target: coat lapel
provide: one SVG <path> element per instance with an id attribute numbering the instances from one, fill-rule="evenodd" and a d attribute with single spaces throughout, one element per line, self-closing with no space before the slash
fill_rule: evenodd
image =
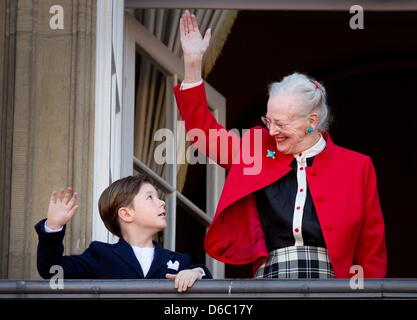
<path id="1" fill-rule="evenodd" d="M 132 248 L 126 241 L 121 238 L 120 238 L 118 243 L 116 244 L 115 245 L 114 250 L 115 254 L 119 256 L 122 259 L 136 272 L 139 277 L 140 278 L 144 278 L 144 275 L 141 267 L 139 262 L 136 257 Z"/>
<path id="2" fill-rule="evenodd" d="M 276 181 L 285 175 L 293 169 L 290 166 L 290 165 L 294 159 L 294 156 L 281 153 L 276 149 L 276 142 L 269 134 L 266 129 L 263 129 L 262 167 L 261 172 L 259 176 L 259 183 L 257 184 L 257 188 L 252 191 L 256 191 L 265 187 Z M 275 152 L 275 158 L 268 157 L 268 153 L 271 151 Z"/>
<path id="3" fill-rule="evenodd" d="M 149 278 L 159 270 L 162 266 L 167 264 L 171 257 L 171 255 L 169 251 L 164 249 L 156 243 L 154 242 L 155 247 L 154 258 L 152 262 L 146 278 Z"/>
<path id="4" fill-rule="evenodd" d="M 228 176 L 217 210 L 217 212 L 221 212 L 234 203 L 247 196 L 273 183 L 285 175 L 293 169 L 289 166 L 294 159 L 294 156 L 283 154 L 277 151 L 275 140 L 271 137 L 266 129 L 260 127 L 255 127 L 254 129 L 262 129 L 262 147 L 260 151 L 262 160 L 261 162 L 262 168 L 258 175 L 244 175 L 244 165 L 240 164 L 231 170 Z M 267 155 L 269 150 L 275 153 L 275 157 L 273 158 Z M 238 170 L 238 172 L 232 172 L 232 170 Z M 243 180 L 245 183 L 241 184 Z"/>

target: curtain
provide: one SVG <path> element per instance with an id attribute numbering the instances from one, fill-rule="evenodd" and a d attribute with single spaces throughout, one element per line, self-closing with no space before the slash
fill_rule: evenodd
<path id="1" fill-rule="evenodd" d="M 134 155 L 159 175 L 163 177 L 164 165 L 158 165 L 153 158 L 155 148 L 160 142 L 153 141 L 155 131 L 165 127 L 165 115 L 164 110 L 166 85 L 164 75 L 156 69 L 149 60 L 142 56 L 138 62 L 138 82 L 136 95 Z M 209 28 L 213 29 L 211 43 L 205 55 L 203 63 L 203 77 L 207 77 L 214 65 L 226 41 L 237 15 L 237 10 L 225 10 L 198 9 L 189 11 L 196 16 L 202 34 Z M 181 58 L 182 54 L 180 41 L 179 22 L 183 9 L 141 9 L 134 12 L 136 19 L 141 23 L 176 55 Z M 182 191 L 184 185 L 187 169 L 187 164 L 178 165 L 177 180 L 177 190 Z M 185 143 L 179 139 L 185 139 L 185 133 L 183 128 L 177 128 L 177 147 Z M 184 148 L 178 148 L 177 153 L 177 160 L 185 158 Z M 186 150 L 190 144 L 186 144 Z"/>

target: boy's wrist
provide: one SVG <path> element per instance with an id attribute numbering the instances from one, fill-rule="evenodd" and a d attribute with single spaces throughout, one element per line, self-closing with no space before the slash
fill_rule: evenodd
<path id="1" fill-rule="evenodd" d="M 206 275 L 204 269 L 200 267 L 196 267 L 198 268 L 191 269 L 198 274 L 198 279 L 201 279 Z"/>
<path id="2" fill-rule="evenodd" d="M 50 232 L 56 231 L 60 231 L 63 227 L 63 225 L 58 224 L 50 221 L 50 220 L 47 219 L 45 222 L 45 229 Z"/>

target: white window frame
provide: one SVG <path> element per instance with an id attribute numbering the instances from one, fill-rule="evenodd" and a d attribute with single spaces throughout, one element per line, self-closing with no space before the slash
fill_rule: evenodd
<path id="1" fill-rule="evenodd" d="M 164 74 L 167 82 L 166 91 L 166 127 L 174 132 L 176 138 L 177 112 L 176 102 L 172 90 L 173 86 L 184 79 L 183 69 L 184 70 L 183 62 L 131 15 L 126 12 L 125 17 L 125 73 L 126 89 L 124 93 L 126 107 L 134 109 L 134 101 L 136 89 L 132 85 L 135 81 L 134 69 L 136 52 L 152 60 L 153 64 Z M 208 226 L 213 218 L 225 179 L 225 170 L 214 164 L 207 164 L 207 170 L 206 213 L 201 210 L 182 194 L 176 190 L 177 164 L 173 159 L 177 159 L 176 148 L 172 148 L 173 153 L 166 155 L 170 160 L 166 167 L 166 181 L 160 177 L 138 159 L 134 159 L 135 165 L 152 176 L 159 185 L 166 193 L 166 199 L 168 215 L 168 226 L 164 233 L 164 246 L 171 250 L 175 250 L 176 228 L 176 218 L 177 204 L 184 206 L 190 214 L 197 218 L 203 225 Z M 209 106 L 219 123 L 225 124 L 225 98 L 206 82 L 207 99 Z M 224 278 L 224 265 L 206 255 L 206 261 L 216 278 Z"/>
<path id="2" fill-rule="evenodd" d="M 183 79 L 183 63 L 135 19 L 124 11 L 124 1 L 97 0 L 97 19 L 96 86 L 94 156 L 93 183 L 93 225 L 92 239 L 110 243 L 118 240 L 105 227 L 99 215 L 97 205 L 100 194 L 112 182 L 124 176 L 133 174 L 133 164 L 152 176 L 167 193 L 167 209 L 170 213 L 168 227 L 165 231 L 164 247 L 175 251 L 175 236 L 177 202 L 183 206 L 204 225 L 208 226 L 215 212 L 225 178 L 225 170 L 214 164 L 207 164 L 207 175 L 206 212 L 201 210 L 182 194 L 176 190 L 176 182 L 177 168 L 174 160 L 174 165 L 167 165 L 167 181 L 161 178 L 133 156 L 135 92 L 135 73 L 134 66 L 137 50 L 154 61 L 156 66 L 165 74 L 167 82 L 167 119 L 166 127 L 174 131 L 175 135 L 177 112 L 172 87 Z M 220 123 L 225 124 L 225 98 L 206 82 L 207 99 L 213 114 Z M 224 278 L 224 265 L 206 255 L 206 262 L 215 278 Z M 172 154 L 168 156 L 176 160 L 175 147 Z"/>
<path id="3" fill-rule="evenodd" d="M 105 227 L 99 215 L 97 203 L 102 192 L 110 183 L 124 176 L 131 174 L 131 161 L 126 161 L 133 156 L 133 136 L 129 139 L 125 137 L 130 130 L 124 123 L 124 119 L 129 116 L 129 110 L 123 107 L 123 58 L 124 16 L 124 1 L 97 0 L 96 52 L 96 83 L 95 106 L 94 143 L 93 180 L 93 197 L 92 210 L 93 214 L 92 225 L 92 239 L 111 243 L 117 240 Z"/>

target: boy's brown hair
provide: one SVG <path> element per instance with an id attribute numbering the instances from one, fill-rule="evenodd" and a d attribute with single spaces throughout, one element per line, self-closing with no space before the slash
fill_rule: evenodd
<path id="1" fill-rule="evenodd" d="M 99 199 L 98 206 L 100 215 L 106 227 L 110 232 L 119 237 L 122 237 L 120 225 L 118 217 L 118 210 L 122 207 L 131 207 L 134 198 L 137 194 L 144 183 L 149 183 L 155 187 L 153 180 L 148 176 L 144 174 L 137 174 L 139 175 L 130 176 L 114 181 L 111 185 L 104 190 Z"/>

